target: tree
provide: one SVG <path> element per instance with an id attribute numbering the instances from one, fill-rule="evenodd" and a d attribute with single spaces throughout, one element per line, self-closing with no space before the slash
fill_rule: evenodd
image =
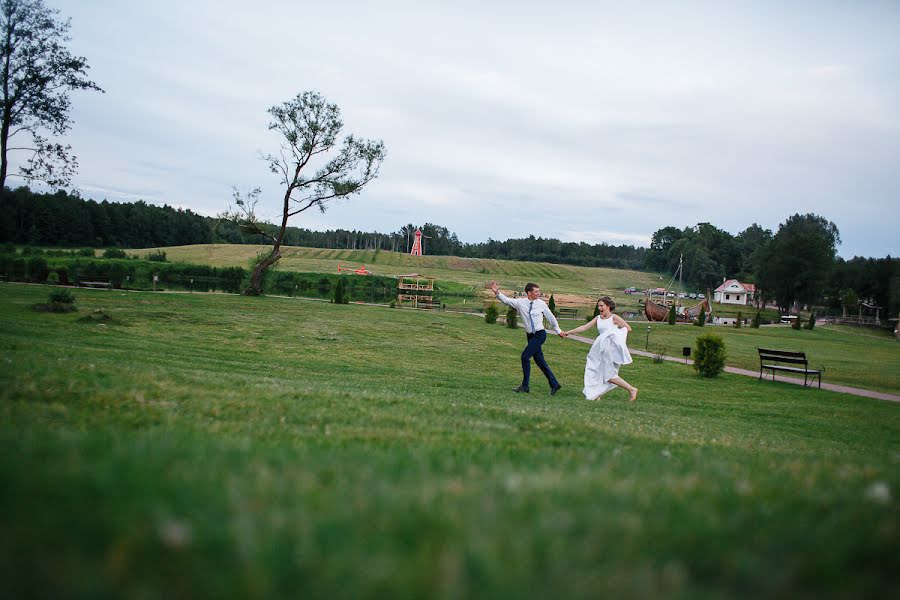
<path id="1" fill-rule="evenodd" d="M 838 229 L 834 223 L 814 214 L 795 214 L 780 226 L 772 241 L 753 254 L 760 285 L 773 294 L 781 309 L 789 309 L 796 301 L 811 304 L 819 300 L 826 287 L 836 254 L 836 248 L 840 241 Z"/>
<path id="2" fill-rule="evenodd" d="M 506 314 L 506 326 L 509 328 L 515 329 L 518 327 L 517 322 L 517 312 L 515 308 L 509 307 Z"/>
<path id="3" fill-rule="evenodd" d="M 345 304 L 344 295 L 344 285 L 343 278 L 339 277 L 334 289 L 333 303 L 338 304 Z"/>
<path id="4" fill-rule="evenodd" d="M 255 266 L 246 295 L 260 295 L 263 275 L 280 257 L 289 218 L 314 207 L 324 212 L 331 201 L 358 193 L 375 178 L 386 153 L 383 141 L 357 139 L 352 134 L 345 137 L 340 148 L 328 159 L 328 153 L 334 150 L 343 127 L 338 106 L 329 102 L 317 92 L 306 91 L 279 106 L 273 106 L 268 111 L 271 117 L 268 128 L 284 137 L 281 150 L 277 156 L 272 154 L 263 156 L 271 171 L 280 177 L 285 189 L 283 197 L 280 226 L 276 225 L 273 234 L 267 231 L 264 224 L 257 220 L 254 210 L 257 197 L 242 198 L 236 191 L 237 209 L 227 211 L 222 217 L 239 225 L 243 230 L 264 236 L 273 244 L 272 250 Z M 326 161 L 312 174 L 307 176 L 308 169 L 318 160 Z"/>
<path id="5" fill-rule="evenodd" d="M 62 136 L 71 126 L 69 92 L 75 90 L 104 91 L 85 76 L 89 67 L 85 58 L 72 55 L 66 47 L 71 20 L 61 20 L 58 10 L 45 6 L 42 0 L 0 0 L 0 33 L 2 37 L 0 53 L 0 158 L 0 189 L 4 189 L 9 171 L 9 151 L 31 151 L 31 156 L 19 170 L 24 179 L 42 181 L 54 187 L 67 185 L 77 168 L 77 161 L 69 146 L 50 140 L 51 136 Z M 21 135 L 22 146 L 10 147 L 10 140 Z"/>
<path id="6" fill-rule="evenodd" d="M 555 299 L 552 293 L 548 302 L 548 307 L 553 315 L 555 316 L 557 315 Z"/>
<path id="7" fill-rule="evenodd" d="M 761 324 L 761 313 L 758 309 L 752 321 L 751 326 L 753 328 L 759 328 Z"/>
<path id="8" fill-rule="evenodd" d="M 677 316 L 676 312 L 676 308 L 674 302 L 670 306 L 669 310 L 667 314 L 667 322 L 671 325 L 675 325 Z"/>
<path id="9" fill-rule="evenodd" d="M 700 327 L 704 327 L 706 322 L 706 308 L 705 304 L 701 307 L 700 312 L 697 318 L 693 324 Z"/>

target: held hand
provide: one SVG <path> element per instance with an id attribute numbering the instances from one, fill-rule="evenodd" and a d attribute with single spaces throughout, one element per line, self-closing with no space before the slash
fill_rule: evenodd
<path id="1" fill-rule="evenodd" d="M 492 280 L 489 286 L 491 290 L 496 296 L 499 292 L 499 288 L 498 284 L 494 281 Z"/>
<path id="2" fill-rule="evenodd" d="M 569 333 L 564 331 L 562 332 L 558 333 L 559 337 L 564 338 L 568 337 Z"/>

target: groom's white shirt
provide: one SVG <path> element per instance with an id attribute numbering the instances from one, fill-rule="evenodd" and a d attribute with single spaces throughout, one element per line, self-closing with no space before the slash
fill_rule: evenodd
<path id="1" fill-rule="evenodd" d="M 543 300 L 539 299 L 532 301 L 527 298 L 520 298 L 512 299 L 499 292 L 496 297 L 503 303 L 516 309 L 528 333 L 534 333 L 545 329 L 543 320 L 545 316 L 553 329 L 558 334 L 562 332 L 555 317 L 547 305 Z M 535 331 L 531 331 L 531 321 L 533 320 Z"/>

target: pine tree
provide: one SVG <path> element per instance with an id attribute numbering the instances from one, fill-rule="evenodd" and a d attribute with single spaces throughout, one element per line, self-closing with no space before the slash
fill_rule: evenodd
<path id="1" fill-rule="evenodd" d="M 553 294 L 551 294 L 548 304 L 548 306 L 552 314 L 555 316 L 557 315 L 556 308 L 556 306 Z"/>
<path id="2" fill-rule="evenodd" d="M 667 318 L 667 320 L 670 325 L 674 325 L 676 322 L 676 308 L 674 303 L 670 306 Z"/>
<path id="3" fill-rule="evenodd" d="M 517 328 L 517 312 L 515 308 L 509 307 L 506 314 L 506 326 L 513 329 Z"/>
<path id="4" fill-rule="evenodd" d="M 334 295 L 333 302 L 336 304 L 344 304 L 344 291 L 343 278 L 339 278 L 335 287 L 334 291 Z"/>
<path id="5" fill-rule="evenodd" d="M 761 315 L 760 311 L 757 311 L 751 325 L 752 328 L 759 328 L 761 324 Z"/>
<path id="6" fill-rule="evenodd" d="M 705 305 L 702 305 L 700 311 L 700 312 L 697 318 L 694 322 L 694 325 L 701 327 L 705 326 L 706 320 L 706 316 Z"/>
<path id="7" fill-rule="evenodd" d="M 816 317 L 815 312 L 811 312 L 808 323 L 806 328 L 809 330 L 813 330 L 815 326 L 815 319 Z"/>

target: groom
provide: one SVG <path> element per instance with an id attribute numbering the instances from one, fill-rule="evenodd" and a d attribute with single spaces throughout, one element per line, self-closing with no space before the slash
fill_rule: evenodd
<path id="1" fill-rule="evenodd" d="M 547 305 L 540 299 L 541 291 L 538 285 L 534 283 L 527 283 L 524 289 L 526 294 L 525 298 L 510 299 L 499 291 L 499 286 L 495 281 L 491 281 L 490 288 L 498 299 L 503 303 L 515 309 L 522 320 L 526 330 L 527 344 L 521 356 L 523 376 L 523 383 L 512 391 L 519 393 L 529 393 L 530 363 L 532 356 L 537 365 L 547 378 L 551 388 L 550 395 L 554 395 L 560 390 L 561 386 L 551 371 L 544 358 L 541 347 L 547 338 L 547 334 L 544 328 L 544 316 L 548 320 L 556 334 L 565 337 L 559 326 L 555 317 Z"/>

